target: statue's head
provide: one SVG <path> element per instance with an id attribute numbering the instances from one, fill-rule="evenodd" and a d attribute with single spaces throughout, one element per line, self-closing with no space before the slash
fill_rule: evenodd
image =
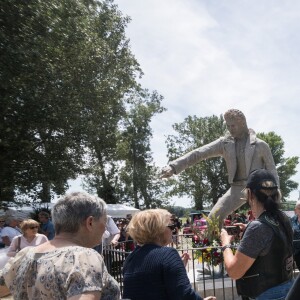
<path id="1" fill-rule="evenodd" d="M 234 109 L 229 109 L 229 110 L 225 112 L 224 117 L 228 129 L 230 133 L 234 138 L 238 138 L 243 136 L 246 133 L 248 133 L 248 129 L 245 116 L 240 110 Z"/>

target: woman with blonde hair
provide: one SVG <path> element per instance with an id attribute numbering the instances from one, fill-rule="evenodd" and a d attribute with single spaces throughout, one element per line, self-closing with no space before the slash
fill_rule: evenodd
<path id="1" fill-rule="evenodd" d="M 124 290 L 123 297 L 133 300 L 199 300 L 203 299 L 192 289 L 185 267 L 189 257 L 186 252 L 181 259 L 177 250 L 171 247 L 164 247 L 172 242 L 172 230 L 175 225 L 171 223 L 171 215 L 167 210 L 161 209 L 149 209 L 138 213 L 134 215 L 128 226 L 128 233 L 134 239 L 137 244 L 136 248 L 127 258 L 123 266 L 124 284 Z M 211 300 L 217 299 L 212 296 L 204 299 Z"/>
<path id="2" fill-rule="evenodd" d="M 26 219 L 21 222 L 20 227 L 20 228 L 23 233 L 22 235 L 18 235 L 13 238 L 7 253 L 7 256 L 13 257 L 15 256 L 17 252 L 26 247 L 30 246 L 34 247 L 44 243 L 48 241 L 48 238 L 43 234 L 38 233 L 39 225 L 39 224 L 36 220 L 30 219 Z"/>

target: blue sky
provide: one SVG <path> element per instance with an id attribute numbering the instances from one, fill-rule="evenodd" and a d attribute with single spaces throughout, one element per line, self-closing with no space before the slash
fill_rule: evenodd
<path id="1" fill-rule="evenodd" d="M 130 42 L 131 48 L 144 73 L 141 83 L 144 88 L 155 90 L 164 97 L 163 105 L 167 111 L 155 117 L 151 125 L 153 129 L 152 149 L 155 165 L 162 167 L 167 163 L 165 139 L 167 135 L 173 134 L 172 125 L 177 122 L 182 122 L 189 114 L 201 117 L 223 114 L 227 109 L 236 108 L 243 111 L 247 119 L 248 126 L 258 132 L 274 131 L 283 138 L 285 145 L 285 156 L 300 156 L 299 146 L 300 82 L 300 37 L 300 1 L 258 0 L 247 1 L 215 0 L 116 0 L 115 2 L 123 14 L 132 17 L 126 32 Z M 176 205 L 189 206 L 191 202 L 187 199 L 176 199 Z M 297 167 L 298 174 L 292 179 L 300 183 L 300 166 Z M 296 191 L 291 194 L 291 199 L 297 199 L 299 193 Z"/>

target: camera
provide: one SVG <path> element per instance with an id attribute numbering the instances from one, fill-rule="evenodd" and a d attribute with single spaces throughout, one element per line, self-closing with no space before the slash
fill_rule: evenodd
<path id="1" fill-rule="evenodd" d="M 229 235 L 239 235 L 240 231 L 240 227 L 238 226 L 224 226 L 224 228 L 227 232 Z"/>

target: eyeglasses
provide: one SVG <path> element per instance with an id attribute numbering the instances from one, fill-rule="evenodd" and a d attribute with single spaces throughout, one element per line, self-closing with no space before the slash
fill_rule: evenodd
<path id="1" fill-rule="evenodd" d="M 40 227 L 36 226 L 32 226 L 28 228 L 32 229 L 38 229 Z"/>
<path id="2" fill-rule="evenodd" d="M 176 226 L 175 224 L 170 224 L 165 227 L 167 227 L 171 230 L 173 230 L 177 227 Z"/>

